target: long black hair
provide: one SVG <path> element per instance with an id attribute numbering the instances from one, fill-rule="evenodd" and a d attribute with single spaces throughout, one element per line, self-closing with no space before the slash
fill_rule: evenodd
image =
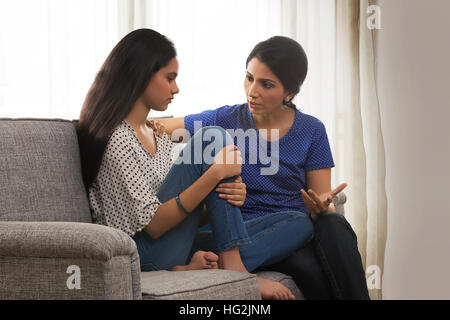
<path id="1" fill-rule="evenodd" d="M 170 60 L 176 57 L 176 51 L 172 42 L 158 32 L 148 29 L 138 29 L 128 34 L 117 43 L 103 64 L 86 96 L 77 125 L 77 131 L 80 149 L 83 178 L 86 189 L 90 187 L 98 172 L 107 143 L 116 127 L 122 122 L 129 113 L 137 100 L 145 90 L 152 76 L 160 69 L 168 64 Z"/>
<path id="2" fill-rule="evenodd" d="M 301 86 L 306 78 L 308 67 L 308 62 L 306 54 L 304 50 L 300 44 L 294 40 L 283 36 L 275 36 L 257 44 L 248 56 L 246 63 L 246 68 L 251 59 L 256 58 L 268 66 L 271 71 L 280 79 L 285 89 L 291 92 L 295 95 L 300 91 Z M 284 101 L 283 103 L 288 106 L 295 108 L 291 98 L 291 101 Z"/>

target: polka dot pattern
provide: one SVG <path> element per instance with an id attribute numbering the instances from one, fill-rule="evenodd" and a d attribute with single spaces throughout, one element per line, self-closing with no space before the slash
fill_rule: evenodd
<path id="1" fill-rule="evenodd" d="M 124 120 L 114 131 L 108 143 L 104 153 L 99 171 L 93 183 L 89 189 L 89 201 L 94 222 L 116 228 L 125 232 L 131 236 L 140 231 L 150 222 L 161 203 L 157 196 L 157 191 L 161 185 L 172 165 L 173 144 L 169 137 L 165 134 L 161 137 L 156 136 L 157 152 L 152 156 L 142 145 L 132 127 Z"/>
<path id="2" fill-rule="evenodd" d="M 296 109 L 295 120 L 289 132 L 279 140 L 278 152 L 258 134 L 256 143 L 246 139 L 244 144 L 238 142 L 237 134 L 234 134 L 235 143 L 240 150 L 244 161 L 241 176 L 247 187 L 247 197 L 241 209 L 244 221 L 272 213 L 284 211 L 299 211 L 307 213 L 306 207 L 300 193 L 300 189 L 306 188 L 306 171 L 335 167 L 325 127 L 321 121 Z M 212 110 L 208 110 L 198 114 L 186 116 L 184 120 L 186 129 L 192 134 L 201 126 L 194 123 L 198 121 L 203 126 L 209 126 L 216 125 L 228 130 L 232 136 L 236 129 L 243 129 L 245 133 L 250 129 L 256 130 L 252 116 L 247 104 L 238 104 L 240 105 L 226 106 Z M 275 174 L 263 175 L 261 169 L 268 168 L 278 162 L 278 170 Z M 269 165 L 265 160 L 270 158 Z"/>

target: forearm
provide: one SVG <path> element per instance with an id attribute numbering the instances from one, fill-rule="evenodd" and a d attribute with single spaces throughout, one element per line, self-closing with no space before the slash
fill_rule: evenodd
<path id="1" fill-rule="evenodd" d="M 186 210 L 189 212 L 193 211 L 206 197 L 217 185 L 223 178 L 219 174 L 215 169 L 217 168 L 213 164 L 204 174 L 187 189 L 179 195 L 180 200 Z"/>
<path id="2" fill-rule="evenodd" d="M 216 186 L 222 178 L 215 169 L 214 164 L 196 181 L 179 195 L 180 201 L 185 209 L 189 212 L 192 212 L 195 208 L 199 206 L 206 197 Z M 179 223 L 184 220 L 187 216 L 182 209 L 180 209 L 174 197 L 173 198 L 160 205 L 153 218 L 147 226 L 146 230 L 152 238 L 158 238 L 166 232 L 170 230 Z"/>

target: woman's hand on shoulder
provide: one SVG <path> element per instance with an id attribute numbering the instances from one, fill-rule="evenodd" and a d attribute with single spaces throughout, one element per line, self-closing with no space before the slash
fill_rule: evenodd
<path id="1" fill-rule="evenodd" d="M 161 137 L 163 134 L 167 132 L 167 131 L 164 125 L 160 122 L 156 120 L 152 119 L 147 119 L 146 122 L 147 125 L 155 132 L 157 136 Z"/>
<path id="2" fill-rule="evenodd" d="M 240 207 L 244 204 L 246 197 L 246 184 L 242 180 L 241 176 L 239 176 L 231 183 L 222 183 L 217 186 L 216 191 L 221 199 L 225 199 L 231 204 Z"/>

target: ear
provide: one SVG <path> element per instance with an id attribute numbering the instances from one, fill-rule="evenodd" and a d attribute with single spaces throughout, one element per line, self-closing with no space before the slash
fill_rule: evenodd
<path id="1" fill-rule="evenodd" d="M 295 94 L 293 93 L 289 93 L 284 100 L 286 102 L 291 102 L 295 96 Z"/>

